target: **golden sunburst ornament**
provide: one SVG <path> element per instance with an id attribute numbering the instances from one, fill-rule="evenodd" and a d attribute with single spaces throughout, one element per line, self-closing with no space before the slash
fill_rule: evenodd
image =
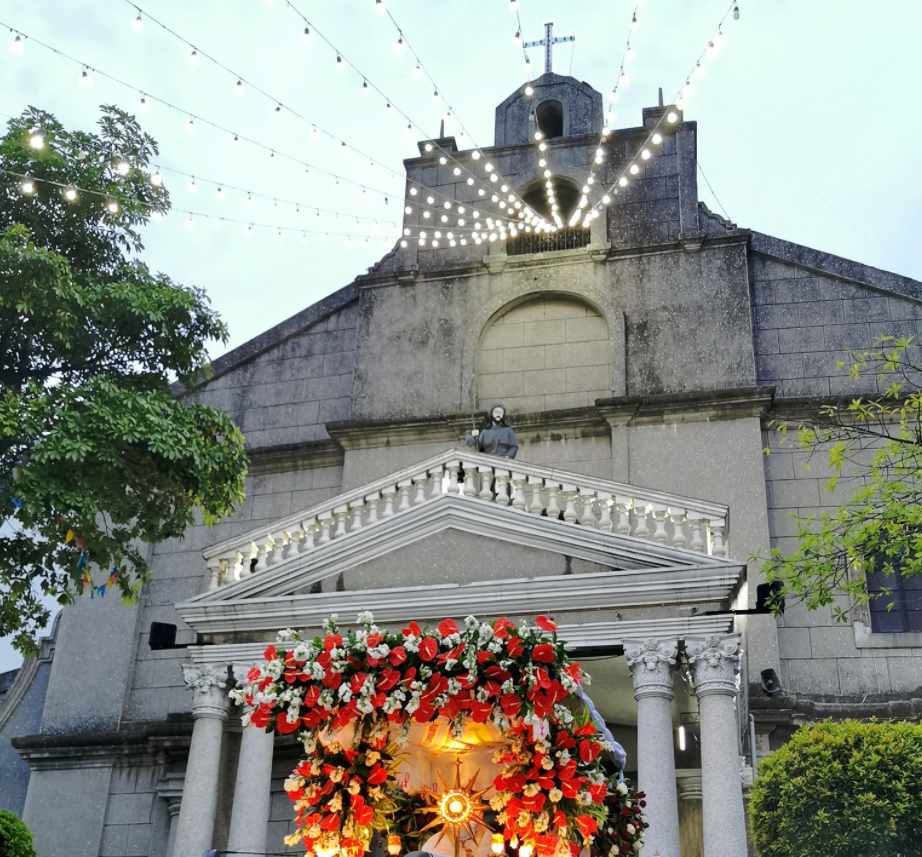
<path id="1" fill-rule="evenodd" d="M 462 785 L 460 775 L 460 759 L 456 767 L 455 786 L 449 787 L 439 773 L 444 790 L 440 793 L 427 788 L 422 789 L 425 798 L 433 802 L 432 805 L 421 808 L 420 812 L 436 813 L 436 817 L 421 830 L 425 831 L 442 825 L 443 829 L 435 844 L 439 843 L 447 833 L 457 852 L 460 842 L 459 836 L 463 829 L 471 839 L 476 841 L 475 831 L 477 826 L 490 830 L 483 817 L 483 812 L 491 807 L 479 800 L 491 786 L 475 791 L 474 786 L 480 771 L 476 771 L 467 783 Z"/>

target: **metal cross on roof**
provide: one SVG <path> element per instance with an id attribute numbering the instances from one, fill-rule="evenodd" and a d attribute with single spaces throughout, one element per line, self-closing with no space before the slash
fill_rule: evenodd
<path id="1" fill-rule="evenodd" d="M 554 37 L 553 32 L 554 24 L 552 20 L 544 23 L 545 34 L 543 40 L 527 41 L 522 44 L 525 49 L 533 47 L 544 46 L 545 50 L 545 73 L 549 73 L 553 71 L 553 46 L 558 43 L 571 42 L 575 42 L 575 35 L 560 37 Z"/>

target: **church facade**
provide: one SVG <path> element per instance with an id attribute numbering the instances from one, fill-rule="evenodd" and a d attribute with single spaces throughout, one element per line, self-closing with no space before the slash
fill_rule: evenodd
<path id="1" fill-rule="evenodd" d="M 587 83 L 548 73 L 498 106 L 494 146 L 460 152 L 452 137 L 425 141 L 406 165 L 404 236 L 366 275 L 214 362 L 214 376 L 184 399 L 223 408 L 242 426 L 251 459 L 246 502 L 233 519 L 150 549 L 152 579 L 136 607 L 86 598 L 63 611 L 38 657 L 0 684 L 0 806 L 24 814 L 42 857 L 199 857 L 211 847 L 232 855 L 282 852 L 292 812 L 281 784 L 299 756 L 296 741 L 241 727 L 226 693 L 284 627 L 317 630 L 330 612 L 346 627 L 363 608 L 388 628 L 449 618 L 551 615 L 591 676 L 591 699 L 628 756 L 625 774 L 648 793 L 647 857 L 742 857 L 747 851 L 744 805 L 755 764 L 785 742 L 799 724 L 830 716 L 919 718 L 922 638 L 907 603 L 902 625 L 884 627 L 859 611 L 849 625 L 792 604 L 781 618 L 754 613 L 760 570 L 746 558 L 793 541 L 792 509 L 804 513 L 834 505 L 819 467 L 803 470 L 797 452 L 779 444 L 767 422 L 793 406 L 814 408 L 833 398 L 877 391 L 873 377 L 856 385 L 835 369 L 844 348 L 868 348 L 877 334 L 917 336 L 922 319 L 922 283 L 739 227 L 709 211 L 697 196 L 696 126 L 672 108 L 647 108 L 638 127 L 612 131 L 602 145 L 602 98 Z M 503 403 L 520 447 L 514 460 L 475 451 L 463 439 L 496 403 Z M 486 210 L 482 185 L 503 187 L 549 220 L 561 215 L 565 227 L 552 235 L 511 227 L 520 208 Z M 631 178 L 588 225 L 569 215 L 602 193 L 586 183 L 593 170 L 597 188 Z"/>

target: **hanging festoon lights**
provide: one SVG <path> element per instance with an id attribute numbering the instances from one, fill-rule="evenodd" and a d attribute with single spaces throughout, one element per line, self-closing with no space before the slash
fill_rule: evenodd
<path id="1" fill-rule="evenodd" d="M 639 176 L 645 164 L 651 161 L 655 148 L 663 143 L 665 129 L 677 123 L 690 98 L 695 94 L 695 85 L 690 81 L 693 77 L 700 81 L 706 76 L 706 60 L 715 60 L 728 40 L 722 28 L 731 14 L 735 21 L 740 17 L 738 3 L 733 1 L 721 19 L 716 32 L 706 45 L 687 76 L 685 81 L 668 107 L 664 110 L 635 155 L 629 159 L 626 165 L 604 190 L 601 197 L 584 211 L 579 207 L 571 220 L 571 225 L 582 217 L 582 227 L 588 227 L 593 219 L 597 218 L 601 209 L 609 205 L 614 197 L 630 186 L 631 180 Z M 611 130 L 606 126 L 603 130 L 596 158 L 597 165 L 604 162 L 604 146 Z M 596 169 L 594 166 L 590 176 L 590 183 L 594 182 Z M 617 86 L 611 95 L 616 96 Z M 624 83 L 619 77 L 619 86 Z M 598 152 L 603 153 L 601 160 Z"/>
<path id="2" fill-rule="evenodd" d="M 22 54 L 24 50 L 23 38 L 20 33 L 16 32 L 11 29 L 10 32 L 14 34 L 14 37 L 9 45 L 9 52 L 15 54 Z"/>

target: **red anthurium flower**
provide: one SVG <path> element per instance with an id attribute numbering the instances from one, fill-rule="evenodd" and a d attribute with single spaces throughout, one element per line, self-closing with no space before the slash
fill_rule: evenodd
<path id="1" fill-rule="evenodd" d="M 555 853 L 558 846 L 558 838 L 550 834 L 542 834 L 535 837 L 536 848 L 540 857 L 552 857 Z"/>
<path id="2" fill-rule="evenodd" d="M 602 749 L 599 744 L 585 738 L 580 744 L 579 753 L 581 759 L 586 763 L 590 763 L 596 759 Z"/>
<path id="3" fill-rule="evenodd" d="M 324 649 L 328 652 L 334 648 L 342 645 L 342 638 L 340 634 L 336 633 L 337 634 L 329 634 L 324 637 Z"/>
<path id="4" fill-rule="evenodd" d="M 354 820 L 360 826 L 367 826 L 371 821 L 374 814 L 373 807 L 366 805 L 364 798 L 360 795 L 351 795 L 350 802 Z"/>
<path id="5" fill-rule="evenodd" d="M 258 689 L 263 692 L 273 681 L 271 676 L 267 675 L 259 682 Z"/>
<path id="6" fill-rule="evenodd" d="M 441 636 L 445 637 L 450 635 L 459 633 L 456 623 L 450 619 L 446 619 L 439 624 L 438 629 Z"/>
<path id="7" fill-rule="evenodd" d="M 396 646 L 389 652 L 388 659 L 392 666 L 396 667 L 406 661 L 407 655 L 405 648 L 402 646 Z"/>
<path id="8" fill-rule="evenodd" d="M 406 713 L 398 709 L 396 709 L 387 715 L 388 720 L 393 723 L 397 724 L 401 724 L 405 721 L 406 717 Z"/>
<path id="9" fill-rule="evenodd" d="M 540 717 L 550 717 L 553 712 L 553 705 L 545 694 L 539 692 L 534 695 L 532 701 L 534 712 Z"/>
<path id="10" fill-rule="evenodd" d="M 398 671 L 390 667 L 386 667 L 382 672 L 376 684 L 377 691 L 387 691 L 396 686 L 400 679 L 401 675 Z"/>
<path id="11" fill-rule="evenodd" d="M 535 662 L 546 663 L 553 663 L 555 658 L 555 654 L 553 646 L 549 644 L 541 644 L 533 649 L 532 657 Z"/>
<path id="12" fill-rule="evenodd" d="M 428 702 L 422 702 L 414 713 L 414 721 L 421 723 L 429 722 L 435 714 L 435 708 Z"/>
<path id="13" fill-rule="evenodd" d="M 321 709 L 315 708 L 302 717 L 302 721 L 307 729 L 314 729 L 319 725 L 323 717 Z"/>
<path id="14" fill-rule="evenodd" d="M 386 781 L 387 777 L 387 771 L 380 763 L 376 763 L 369 774 L 366 781 L 370 785 L 378 785 Z"/>
<path id="15" fill-rule="evenodd" d="M 375 658 L 370 655 L 367 658 L 367 662 L 369 666 L 375 668 L 379 666 L 385 662 L 386 658 Z"/>
<path id="16" fill-rule="evenodd" d="M 358 751 L 350 749 L 344 749 L 344 754 L 346 757 L 347 761 L 351 764 L 354 759 L 359 755 Z"/>
<path id="17" fill-rule="evenodd" d="M 326 669 L 331 663 L 332 659 L 329 652 L 325 651 L 316 657 L 316 661 L 318 664 Z"/>
<path id="18" fill-rule="evenodd" d="M 572 857 L 579 857 L 582 851 L 580 845 L 572 841 L 568 841 L 568 846 L 571 856 Z"/>
<path id="19" fill-rule="evenodd" d="M 566 817 L 563 811 L 557 810 L 554 814 L 553 822 L 556 827 L 566 827 L 567 821 Z"/>
<path id="20" fill-rule="evenodd" d="M 380 644 L 384 637 L 379 633 L 373 633 L 367 635 L 366 640 L 366 644 L 367 648 L 372 648 L 376 647 Z"/>
<path id="21" fill-rule="evenodd" d="M 354 696 L 360 692 L 363 685 L 368 677 L 367 673 L 358 672 L 354 674 L 350 679 L 350 688 Z"/>
<path id="22" fill-rule="evenodd" d="M 552 773 L 548 772 L 544 772 L 537 777 L 537 782 L 542 789 L 549 790 L 555 787 L 555 780 Z"/>
<path id="23" fill-rule="evenodd" d="M 555 746 L 559 749 L 572 749 L 576 743 L 574 739 L 567 734 L 569 733 L 562 731 L 557 734 L 555 741 Z"/>
<path id="24" fill-rule="evenodd" d="M 501 617 L 495 621 L 493 632 L 496 638 L 503 639 L 509 636 L 507 629 L 514 629 L 515 627 L 514 623 L 510 622 L 506 617 Z"/>
<path id="25" fill-rule="evenodd" d="M 261 703 L 257 709 L 252 712 L 250 722 L 252 725 L 258 728 L 265 728 L 270 723 L 271 706 L 267 703 Z"/>
<path id="26" fill-rule="evenodd" d="M 261 671 L 259 667 L 252 667 L 247 674 L 247 681 L 251 683 L 258 681 L 261 675 Z"/>
<path id="27" fill-rule="evenodd" d="M 506 641 L 506 649 L 509 656 L 514 657 L 521 655 L 524 650 L 523 642 L 520 638 L 513 636 Z"/>
<path id="28" fill-rule="evenodd" d="M 477 652 L 477 663 L 482 664 L 494 658 L 493 653 L 487 650 L 482 650 Z"/>
<path id="29" fill-rule="evenodd" d="M 544 689 L 550 687 L 551 681 L 547 671 L 541 668 L 535 668 L 534 673 L 537 685 L 539 687 Z"/>
<path id="30" fill-rule="evenodd" d="M 334 831 L 339 829 L 341 820 L 339 814 L 332 814 L 325 817 L 321 823 L 321 829 L 329 831 Z"/>
<path id="31" fill-rule="evenodd" d="M 573 734 L 576 736 L 587 736 L 595 734 L 596 729 L 595 725 L 590 721 L 585 724 L 574 731 Z"/>
<path id="32" fill-rule="evenodd" d="M 328 669 L 322 681 L 325 686 L 335 690 L 339 687 L 342 681 L 342 674 Z"/>
<path id="33" fill-rule="evenodd" d="M 598 825 L 595 819 L 586 815 L 579 815 L 577 818 L 577 823 L 583 836 L 589 836 L 595 834 L 598 830 Z"/>
<path id="34" fill-rule="evenodd" d="M 517 695 L 513 693 L 507 693 L 502 696 L 500 700 L 500 704 L 503 711 L 507 718 L 512 718 L 518 715 L 521 708 L 522 702 L 521 698 Z"/>
<path id="35" fill-rule="evenodd" d="M 340 844 L 340 850 L 343 857 L 363 857 L 364 848 L 361 842 L 352 838 L 347 838 Z M 359 821 L 356 816 L 356 821 L 360 826 L 364 826 L 371 821 L 369 816 L 369 822 Z M 365 807 L 365 809 L 373 815 L 373 811 L 371 807 Z"/>
<path id="36" fill-rule="evenodd" d="M 276 720 L 276 729 L 281 734 L 288 734 L 301 728 L 301 722 L 300 718 L 293 723 L 289 723 L 286 714 L 279 714 Z"/>
<path id="37" fill-rule="evenodd" d="M 579 663 L 574 663 L 566 666 L 564 670 L 575 682 L 582 682 L 582 675 Z"/>
<path id="38" fill-rule="evenodd" d="M 556 680 L 551 680 L 548 684 L 546 693 L 553 703 L 559 702 L 566 697 L 568 693 L 561 683 Z"/>
<path id="39" fill-rule="evenodd" d="M 402 629 L 402 632 L 405 637 L 413 636 L 416 637 L 421 637 L 422 633 L 420 627 L 415 621 L 410 623 L 408 628 Z"/>
<path id="40" fill-rule="evenodd" d="M 274 645 L 270 645 L 266 649 L 263 656 L 266 661 L 271 661 L 277 659 L 278 655 Z"/>
<path id="41" fill-rule="evenodd" d="M 416 677 L 417 673 L 416 667 L 411 667 L 404 673 L 403 682 L 408 687 Z"/>
<path id="42" fill-rule="evenodd" d="M 543 631 L 552 632 L 557 630 L 557 624 L 546 616 L 541 615 L 536 618 L 536 623 Z"/>
<path id="43" fill-rule="evenodd" d="M 438 646 L 435 640 L 431 638 L 424 638 L 419 645 L 419 655 L 421 660 L 425 662 L 431 661 L 435 656 L 438 650 Z"/>
<path id="44" fill-rule="evenodd" d="M 592 796 L 593 802 L 598 805 L 603 803 L 607 793 L 607 783 L 602 783 L 597 785 L 590 785 L 587 789 Z"/>
<path id="45" fill-rule="evenodd" d="M 473 700 L 470 705 L 471 717 L 473 721 L 482 723 L 486 721 L 489 717 L 493 707 L 490 703 Z"/>
<path id="46" fill-rule="evenodd" d="M 503 669 L 496 665 L 492 665 L 486 668 L 486 675 L 500 682 L 504 682 L 511 678 L 511 673 Z"/>
<path id="47" fill-rule="evenodd" d="M 313 708 L 316 704 L 320 696 L 321 690 L 317 685 L 313 685 L 304 693 L 304 704 L 306 708 Z"/>
<path id="48" fill-rule="evenodd" d="M 526 810 L 536 813 L 540 813 L 543 809 L 546 801 L 546 796 L 544 792 L 539 792 L 532 796 L 526 796 L 522 798 L 522 803 Z"/>
<path id="49" fill-rule="evenodd" d="M 299 670 L 295 669 L 285 670 L 283 676 L 285 682 L 289 683 L 293 683 L 297 681 L 299 676 Z"/>
<path id="50" fill-rule="evenodd" d="M 579 790 L 579 783 L 573 780 L 565 780 L 561 779 L 559 786 L 564 796 L 569 799 L 572 799 L 577 797 Z"/>
<path id="51" fill-rule="evenodd" d="M 484 687 L 488 698 L 492 698 L 492 697 L 501 695 L 501 685 L 495 681 L 490 680 L 485 683 Z"/>
<path id="52" fill-rule="evenodd" d="M 575 776 L 576 768 L 577 764 L 576 760 L 571 758 L 567 764 L 559 767 L 557 772 L 558 776 L 561 781 L 570 780 Z"/>

